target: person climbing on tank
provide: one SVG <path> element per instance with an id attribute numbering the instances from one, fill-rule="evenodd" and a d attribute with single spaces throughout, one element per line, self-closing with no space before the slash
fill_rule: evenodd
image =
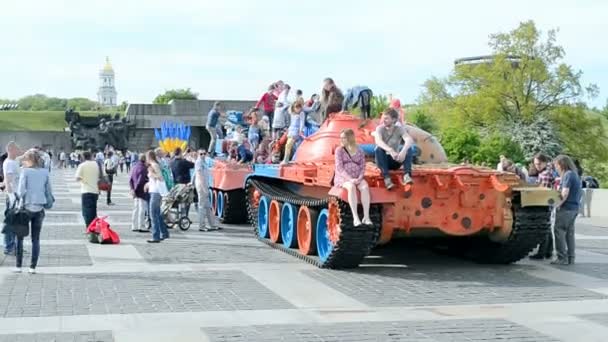
<path id="1" fill-rule="evenodd" d="M 290 106 L 288 111 L 290 116 L 290 124 L 288 128 L 287 135 L 287 140 L 284 153 L 284 158 L 281 164 L 285 164 L 289 162 L 296 142 L 299 137 L 303 135 L 304 128 L 306 120 L 306 115 L 303 110 L 303 102 L 298 100 Z"/>
<path id="2" fill-rule="evenodd" d="M 362 224 L 368 225 L 372 225 L 369 214 L 370 210 L 370 196 L 369 187 L 364 178 L 365 168 L 365 155 L 361 148 L 356 143 L 354 131 L 351 129 L 346 129 L 341 131 L 340 138 L 341 146 L 336 149 L 335 154 L 335 165 L 334 186 L 345 188 L 348 194 L 348 201 L 353 217 L 353 225 L 358 226 Z M 357 188 L 361 196 L 361 201 L 363 208 L 363 221 L 360 221 L 357 209 Z"/>
<path id="3" fill-rule="evenodd" d="M 267 92 L 264 93 L 256 104 L 255 109 L 263 109 L 263 114 L 269 118 L 269 122 L 272 123 L 274 115 L 275 103 L 278 97 L 273 94 L 275 90 L 275 84 L 269 86 Z"/>
<path id="4" fill-rule="evenodd" d="M 284 89 L 279 96 L 276 102 L 274 116 L 272 124 L 273 137 L 276 139 L 280 137 L 286 130 L 289 125 L 289 117 L 288 110 L 290 103 L 288 99 L 289 93 L 291 88 L 288 84 L 284 84 Z"/>
<path id="5" fill-rule="evenodd" d="M 373 93 L 371 89 L 366 86 L 355 86 L 355 87 L 348 89 L 344 97 L 343 105 L 342 106 L 342 110 L 347 111 L 351 108 L 360 108 L 361 112 L 361 120 L 368 120 L 371 116 L 371 98 L 373 97 Z"/>
<path id="6" fill-rule="evenodd" d="M 269 136 L 264 136 L 258 147 L 255 151 L 254 156 L 254 162 L 260 164 L 266 164 L 270 162 L 271 150 L 271 140 Z"/>
<path id="7" fill-rule="evenodd" d="M 326 78 L 323 83 L 321 94 L 321 123 L 325 121 L 328 116 L 333 113 L 340 112 L 342 108 L 344 97 L 341 90 L 337 87 L 334 81 L 330 78 Z"/>
<path id="8" fill-rule="evenodd" d="M 391 190 L 394 186 L 390 178 L 389 170 L 395 170 L 403 166 L 404 170 L 403 183 L 408 184 L 414 183 L 411 177 L 413 159 L 418 150 L 412 138 L 408 133 L 407 128 L 396 124 L 399 119 L 399 114 L 395 109 L 389 108 L 383 114 L 381 120 L 381 124 L 377 126 L 374 135 L 376 145 L 375 152 L 375 158 L 377 166 L 381 169 L 387 189 Z M 399 147 L 403 141 L 404 145 L 398 153 Z"/>

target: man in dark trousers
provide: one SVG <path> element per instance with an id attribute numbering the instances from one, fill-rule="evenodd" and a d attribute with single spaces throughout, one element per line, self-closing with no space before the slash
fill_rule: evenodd
<path id="1" fill-rule="evenodd" d="M 194 163 L 185 159 L 184 159 L 181 148 L 176 148 L 174 154 L 174 158 L 170 165 L 176 187 L 182 187 L 186 185 L 191 183 L 191 175 L 190 171 L 195 167 Z M 190 204 L 183 209 L 185 211 L 185 215 L 188 217 Z"/>
<path id="2" fill-rule="evenodd" d="M 142 153 L 132 169 L 129 181 L 130 193 L 134 200 L 134 207 L 132 217 L 131 231 L 148 232 L 149 230 L 146 224 L 146 214 L 148 210 L 149 193 L 144 190 L 146 183 L 148 183 L 147 169 L 145 157 L 145 154 Z"/>

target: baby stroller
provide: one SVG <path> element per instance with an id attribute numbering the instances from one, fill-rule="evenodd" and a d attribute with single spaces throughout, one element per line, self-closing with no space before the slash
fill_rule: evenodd
<path id="1" fill-rule="evenodd" d="M 177 223 L 181 230 L 188 230 L 192 222 L 186 214 L 186 208 L 192 204 L 194 199 L 194 186 L 191 184 L 176 184 L 162 200 L 161 207 L 161 213 L 168 228 L 173 228 Z"/>

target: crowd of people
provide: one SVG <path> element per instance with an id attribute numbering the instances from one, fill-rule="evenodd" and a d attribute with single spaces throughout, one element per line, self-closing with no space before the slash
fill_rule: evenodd
<path id="1" fill-rule="evenodd" d="M 177 149 L 168 153 L 159 148 L 140 153 L 127 150 L 119 151 L 108 145 L 101 151 L 59 151 L 56 168 L 76 168 L 75 179 L 80 185 L 82 214 L 86 228 L 97 216 L 97 204 L 100 194 L 100 182 L 108 183 L 106 202 L 111 207 L 112 184 L 116 174 L 126 172 L 129 176 L 129 188 L 133 203 L 131 231 L 152 232 L 148 243 L 158 243 L 171 237 L 161 207 L 169 192 L 193 186 L 195 200 L 199 213 L 199 231 L 220 229 L 209 200 L 209 171 L 205 158 L 221 153 L 230 161 L 237 163 L 289 163 L 300 141 L 312 132 L 311 126 L 319 126 L 330 114 L 356 106 L 360 107 L 362 120 L 370 118 L 372 90 L 363 86 L 351 88 L 344 95 L 331 78 L 326 78 L 319 95 L 313 93 L 307 101 L 301 90 L 291 91 L 291 86 L 280 80 L 271 84 L 256 104 L 246 115 L 247 125 L 232 125 L 225 133 L 220 124 L 224 111 L 222 102 L 216 102 L 208 114 L 205 126 L 211 137 L 208 149 Z M 519 167 L 502 155 L 497 170 L 516 173 L 523 181 L 540 186 L 559 190 L 561 201 L 554 206 L 554 224 L 557 258 L 555 264 L 574 264 L 574 224 L 581 208 L 582 188 L 591 188 L 592 179 L 582 178 L 582 169 L 567 156 L 561 155 L 552 160 L 542 154 L 537 154 L 529 170 Z M 24 152 L 12 141 L 7 146 L 2 166 L 3 186 L 7 194 L 7 210 L 21 197 L 30 216 L 32 247 L 31 273 L 35 272 L 40 249 L 39 238 L 44 218 L 45 199 L 52 197 L 49 175 L 53 166 L 52 155 L 39 146 Z M 373 134 L 376 146 L 373 157 L 384 178 L 384 184 L 389 191 L 395 187 L 388 171 L 403 168 L 403 178 L 399 181 L 404 185 L 413 184 L 412 167 L 414 157 L 420 152 L 405 124 L 405 117 L 399 101 L 395 99 L 381 115 L 380 123 Z M 341 146 L 335 150 L 335 167 L 334 186 L 345 189 L 355 226 L 372 224 L 370 217 L 370 189 L 364 178 L 367 154 L 357 145 L 354 130 L 346 129 L 340 133 Z M 4 253 L 17 255 L 17 271 L 21 271 L 23 248 L 23 237 L 16 237 L 9 232 L 4 233 Z M 552 238 L 550 235 L 532 258 L 541 259 L 553 256 Z M 363 208 L 363 218 L 358 215 L 358 197 Z M 188 218 L 190 204 L 180 208 Z M 591 193 L 587 191 L 587 207 L 589 216 Z M 222 138 L 223 143 L 216 149 L 216 142 Z"/>

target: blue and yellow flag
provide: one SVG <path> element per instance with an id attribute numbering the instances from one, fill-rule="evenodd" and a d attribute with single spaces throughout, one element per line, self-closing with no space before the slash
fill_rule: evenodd
<path id="1" fill-rule="evenodd" d="M 184 150 L 187 148 L 188 143 L 191 133 L 191 127 L 181 123 L 175 123 L 166 121 L 161 124 L 160 129 L 154 129 L 155 135 L 161 149 L 167 153 L 172 153 L 178 147 Z"/>

